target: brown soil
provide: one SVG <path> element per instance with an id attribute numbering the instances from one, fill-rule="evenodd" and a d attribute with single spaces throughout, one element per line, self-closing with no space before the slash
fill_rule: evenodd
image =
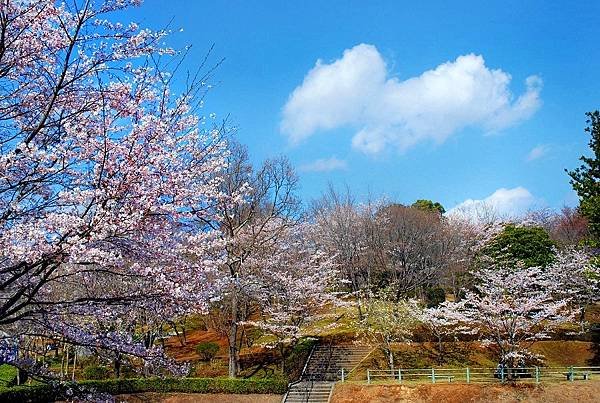
<path id="1" fill-rule="evenodd" d="M 225 356 L 227 352 L 227 341 L 226 337 L 221 336 L 213 330 L 194 330 L 186 332 L 186 345 L 182 346 L 178 337 L 174 336 L 168 339 L 165 343 L 165 347 L 167 352 L 178 361 L 196 361 L 200 357 L 196 354 L 195 349 L 196 345 L 201 342 L 217 342 L 220 346 L 219 356 L 221 355 Z"/>
<path id="2" fill-rule="evenodd" d="M 532 347 L 532 351 L 543 355 L 549 366 L 567 366 L 576 365 L 583 366 L 592 365 L 594 358 L 594 343 L 581 341 L 552 341 L 551 340 L 536 342 Z"/>
<path id="3" fill-rule="evenodd" d="M 168 394 L 150 393 L 145 393 L 141 394 L 121 395 L 115 396 L 116 402 L 139 403 L 194 403 L 198 402 L 207 403 L 277 403 L 281 402 L 282 396 L 278 395 L 268 395 L 252 394 L 246 395 L 224 394 L 195 394 L 173 393 Z"/>
<path id="4" fill-rule="evenodd" d="M 368 402 L 373 403 L 406 402 L 416 403 L 437 402 L 451 403 L 476 402 L 530 402 L 534 403 L 551 402 L 555 403 L 586 402 L 598 402 L 600 398 L 600 381 L 589 381 L 588 382 L 564 383 L 540 386 L 528 385 L 511 386 L 462 384 L 444 385 L 421 385 L 412 387 L 401 385 L 358 385 L 354 384 L 336 385 L 332 399 L 332 403 L 356 403 Z"/>
<path id="5" fill-rule="evenodd" d="M 228 345 L 227 338 L 218 334 L 215 330 L 210 329 L 208 330 L 191 330 L 186 333 L 186 344 L 182 346 L 177 336 L 170 337 L 165 343 L 165 348 L 169 355 L 179 361 L 196 361 L 200 358 L 195 351 L 196 345 L 201 342 L 215 342 L 220 345 L 220 349 L 217 358 L 227 359 Z M 252 348 L 242 348 L 242 355 L 262 354 L 267 351 L 264 347 L 258 346 L 253 346 Z"/>
<path id="6" fill-rule="evenodd" d="M 168 355 L 181 362 L 192 362 L 194 370 L 192 375 L 198 377 L 217 377 L 227 375 L 228 355 L 228 349 L 227 338 L 218 334 L 215 330 L 209 329 L 207 330 L 195 329 L 186 332 L 186 344 L 182 346 L 180 340 L 177 336 L 170 337 L 165 343 L 165 349 Z M 253 368 L 256 365 L 275 362 L 273 357 L 277 352 L 274 350 L 270 350 L 260 346 L 254 346 L 250 348 L 244 347 L 240 354 L 240 364 L 243 369 Z M 216 342 L 220 347 L 219 351 L 214 359 L 210 362 L 205 362 L 201 361 L 195 350 L 197 345 L 202 342 Z M 272 374 L 272 370 L 267 372 Z"/>

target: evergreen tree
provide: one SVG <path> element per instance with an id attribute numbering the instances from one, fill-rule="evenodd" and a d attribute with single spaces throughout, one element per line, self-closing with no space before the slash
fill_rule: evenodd
<path id="1" fill-rule="evenodd" d="M 580 198 L 580 210 L 583 215 L 588 218 L 591 235 L 596 244 L 600 239 L 600 111 L 595 111 L 586 113 L 588 127 L 584 130 L 591 135 L 589 146 L 593 154 L 591 157 L 581 156 L 580 159 L 583 163 L 580 167 L 572 171 L 567 171 L 571 178 L 570 182 Z"/>
<path id="2" fill-rule="evenodd" d="M 434 202 L 430 200 L 424 199 L 420 199 L 411 205 L 411 207 L 416 208 L 422 211 L 440 213 L 438 214 L 443 215 L 446 211 L 444 207 L 438 202 Z"/>

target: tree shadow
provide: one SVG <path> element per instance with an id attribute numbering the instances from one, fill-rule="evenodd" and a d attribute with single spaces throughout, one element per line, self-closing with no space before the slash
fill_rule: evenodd
<path id="1" fill-rule="evenodd" d="M 410 348 L 406 348 L 395 352 L 395 361 L 399 367 L 410 368 L 428 368 L 434 366 L 443 366 L 452 365 L 467 366 L 473 363 L 471 356 L 473 349 L 470 342 L 443 342 L 441 353 L 437 343 L 429 342 L 415 344 Z"/>
<path id="2" fill-rule="evenodd" d="M 471 356 L 473 349 L 471 343 L 467 342 L 449 342 L 445 341 L 442 342 L 441 351 L 438 343 L 422 343 L 419 347 L 418 352 L 427 358 L 430 363 L 440 366 L 445 365 L 469 365 L 473 363 Z"/>
<path id="3" fill-rule="evenodd" d="M 596 325 L 590 330 L 591 334 L 591 339 L 592 345 L 590 349 L 593 354 L 591 358 L 587 360 L 589 366 L 600 366 L 600 326 Z"/>

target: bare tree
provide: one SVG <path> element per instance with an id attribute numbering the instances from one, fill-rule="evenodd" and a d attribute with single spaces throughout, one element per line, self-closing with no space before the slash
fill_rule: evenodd
<path id="1" fill-rule="evenodd" d="M 358 206 L 348 187 L 343 194 L 339 192 L 330 185 L 321 198 L 313 202 L 312 209 L 312 216 L 316 225 L 318 242 L 327 250 L 330 255 L 335 257 L 342 276 L 349 284 L 350 291 L 359 301 L 366 295 L 365 291 L 369 288 L 369 277 L 370 268 L 365 259 L 367 246 L 366 231 L 368 227 L 368 222 L 372 217 L 367 206 Z M 359 319 L 363 317 L 362 306 L 359 302 L 357 306 Z"/>
<path id="2" fill-rule="evenodd" d="M 559 213 L 553 217 L 552 224 L 549 230 L 550 235 L 560 246 L 574 246 L 590 236 L 588 221 L 580 212 L 578 208 L 563 207 Z"/>
<path id="3" fill-rule="evenodd" d="M 387 226 L 382 229 L 384 245 L 373 245 L 372 250 L 383 250 L 384 254 L 379 254 L 373 264 L 382 266 L 380 282 L 380 287 L 392 287 L 395 291 L 396 301 L 416 294 L 422 287 L 437 281 L 449 267 L 460 244 L 460 240 L 439 214 L 424 211 L 414 208 L 391 203 L 378 213 L 386 217 Z"/>

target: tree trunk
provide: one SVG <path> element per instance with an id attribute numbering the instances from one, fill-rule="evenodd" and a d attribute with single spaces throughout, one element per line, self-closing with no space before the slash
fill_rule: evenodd
<path id="1" fill-rule="evenodd" d="M 283 343 L 280 343 L 280 347 L 281 365 L 281 370 L 282 374 L 285 374 L 285 347 Z"/>
<path id="2" fill-rule="evenodd" d="M 581 331 L 582 332 L 586 331 L 585 330 L 585 319 L 586 307 L 584 304 L 580 304 L 580 316 L 579 320 Z"/>
<path id="3" fill-rule="evenodd" d="M 237 289 L 234 288 L 232 297 L 231 308 L 231 323 L 228 337 L 229 357 L 229 374 L 229 378 L 233 378 L 237 377 L 239 370 L 239 361 L 237 341 L 238 325 L 238 312 Z"/>
<path id="4" fill-rule="evenodd" d="M 237 376 L 239 368 L 239 364 L 237 348 L 236 340 L 237 330 L 237 322 L 232 322 L 230 329 L 230 333 L 228 337 L 229 351 L 229 365 L 228 363 L 229 371 L 229 377 L 234 378 Z"/>
<path id="5" fill-rule="evenodd" d="M 171 322 L 171 326 L 175 333 L 181 347 L 184 347 L 185 345 L 184 340 L 184 336 L 181 335 L 178 330 L 175 322 Z"/>
<path id="6" fill-rule="evenodd" d="M 358 318 L 360 322 L 361 321 L 364 319 L 364 315 L 362 311 L 362 303 L 360 297 L 359 297 L 357 305 L 358 314 Z"/>
<path id="7" fill-rule="evenodd" d="M 358 319 L 362 321 L 364 318 L 362 310 L 361 295 L 361 290 L 359 289 L 358 282 L 354 273 L 351 274 L 352 289 L 353 293 L 356 293 L 358 301 L 357 306 L 358 315 Z"/>
<path id="8" fill-rule="evenodd" d="M 61 357 L 61 363 L 60 374 L 60 378 L 62 379 L 64 371 L 64 365 L 65 355 L 64 346 L 63 349 Z"/>
<path id="9" fill-rule="evenodd" d="M 69 365 L 69 353 L 70 349 L 68 346 L 66 350 L 66 354 L 65 367 L 64 378 L 66 378 L 68 377 Z"/>
<path id="10" fill-rule="evenodd" d="M 388 361 L 389 367 L 392 372 L 394 369 L 394 360 L 393 353 L 391 349 L 387 349 Z"/>
<path id="11" fill-rule="evenodd" d="M 117 379 L 120 378 L 121 372 L 121 364 L 120 355 L 121 354 L 117 353 L 114 363 L 115 376 Z"/>
<path id="12" fill-rule="evenodd" d="M 75 372 L 77 361 L 77 349 L 75 346 L 74 351 L 73 360 L 72 377 L 72 381 L 76 380 L 75 379 Z"/>

